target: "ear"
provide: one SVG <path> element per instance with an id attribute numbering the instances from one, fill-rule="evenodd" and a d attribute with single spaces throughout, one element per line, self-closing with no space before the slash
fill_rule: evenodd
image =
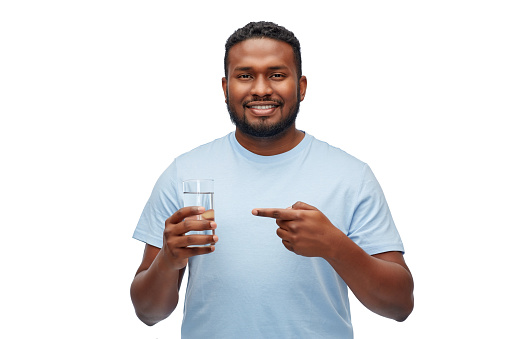
<path id="1" fill-rule="evenodd" d="M 299 78 L 300 92 L 300 97 L 301 101 L 303 101 L 306 93 L 307 85 L 307 79 L 305 76 L 301 76 L 300 80 Z"/>
<path id="2" fill-rule="evenodd" d="M 222 85 L 225 98 L 225 102 L 226 102 L 227 94 L 227 81 L 226 77 L 223 77 L 222 80 Z"/>

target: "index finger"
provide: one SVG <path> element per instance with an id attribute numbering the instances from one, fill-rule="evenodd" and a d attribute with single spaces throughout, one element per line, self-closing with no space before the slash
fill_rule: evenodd
<path id="1" fill-rule="evenodd" d="M 188 217 L 201 214 L 205 212 L 205 208 L 201 206 L 192 206 L 188 207 L 185 207 L 180 209 L 171 216 L 168 220 L 171 224 L 176 224 L 182 221 L 187 217 Z"/>
<path id="2" fill-rule="evenodd" d="M 296 210 L 289 209 L 273 208 L 255 208 L 257 209 L 253 209 L 252 214 L 256 216 L 267 217 L 275 219 L 284 220 L 294 220 L 298 219 Z"/>

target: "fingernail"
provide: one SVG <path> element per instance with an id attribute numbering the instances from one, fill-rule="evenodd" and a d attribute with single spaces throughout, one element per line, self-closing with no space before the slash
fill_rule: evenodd
<path id="1" fill-rule="evenodd" d="M 258 210 L 254 209 L 252 212 L 252 214 L 256 216 L 257 214 L 258 216 Z"/>

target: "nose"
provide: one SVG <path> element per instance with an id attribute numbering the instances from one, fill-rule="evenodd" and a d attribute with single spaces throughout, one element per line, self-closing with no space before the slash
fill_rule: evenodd
<path id="1" fill-rule="evenodd" d="M 261 97 L 273 95 L 273 91 L 270 82 L 270 80 L 264 77 L 257 77 L 252 83 L 252 87 L 250 93 L 253 96 L 257 96 Z"/>

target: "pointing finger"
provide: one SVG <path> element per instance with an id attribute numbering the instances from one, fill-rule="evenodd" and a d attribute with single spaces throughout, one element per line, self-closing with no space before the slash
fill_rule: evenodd
<path id="1" fill-rule="evenodd" d="M 274 208 L 256 208 L 258 209 L 253 209 L 252 214 L 256 216 L 265 217 L 283 220 L 294 220 L 298 219 L 297 214 L 295 210 L 288 209 Z"/>

